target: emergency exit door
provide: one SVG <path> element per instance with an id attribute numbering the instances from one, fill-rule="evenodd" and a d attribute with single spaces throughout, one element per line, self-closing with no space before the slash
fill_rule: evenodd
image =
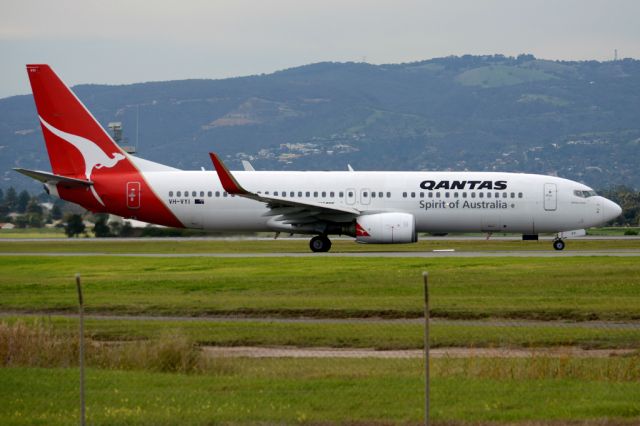
<path id="1" fill-rule="evenodd" d="M 557 208 L 557 188 L 556 184 L 552 183 L 544 183 L 544 209 L 547 211 L 555 211 Z"/>

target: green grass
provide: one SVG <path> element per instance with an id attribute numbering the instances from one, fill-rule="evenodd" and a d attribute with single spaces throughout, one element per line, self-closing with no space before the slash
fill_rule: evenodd
<path id="1" fill-rule="evenodd" d="M 425 259 L 413 258 L 207 258 L 49 257 L 8 256 L 0 258 L 0 310 L 29 311 L 76 311 L 76 297 L 73 277 L 76 272 L 82 273 L 87 312 L 194 316 L 228 314 L 289 316 L 344 317 L 384 316 L 389 317 L 419 317 L 422 313 L 422 271 L 429 270 L 432 314 L 437 317 L 460 318 L 494 317 L 540 319 L 592 319 L 627 320 L 640 318 L 640 263 L 634 258 L 591 257 L 587 258 L 458 258 Z"/>
<path id="2" fill-rule="evenodd" d="M 0 241 L 0 253 L 49 253 L 53 252 L 78 253 L 166 253 L 170 254 L 199 253 L 309 253 L 308 241 L 304 239 L 252 240 L 151 240 L 99 240 L 88 238 L 82 239 L 55 241 Z M 457 251 L 553 251 L 550 240 L 533 241 L 469 240 L 422 240 L 415 244 L 379 245 L 358 244 L 350 240 L 333 240 L 332 252 L 429 252 L 440 249 L 453 249 Z M 577 239 L 566 241 L 566 251 L 640 249 L 640 240 L 634 239 L 602 240 L 584 240 Z"/>
<path id="3" fill-rule="evenodd" d="M 0 240 L 4 238 L 23 238 L 27 239 L 32 238 L 66 238 L 63 228 L 29 228 L 21 229 L 16 228 L 12 229 L 4 229 L 0 230 Z"/>
<path id="4" fill-rule="evenodd" d="M 520 67 L 515 68 L 501 65 L 493 65 L 491 66 L 478 67 L 462 72 L 456 77 L 456 81 L 465 86 L 498 87 L 551 79 L 556 78 L 553 74 L 543 72 L 539 70 Z"/>
<path id="5" fill-rule="evenodd" d="M 397 349 L 411 349 L 422 348 L 424 328 L 420 322 L 414 321 L 382 322 L 316 322 L 310 323 L 262 321 L 201 321 L 86 319 L 85 324 L 86 335 L 95 341 L 114 341 L 149 340 L 160 338 L 168 332 L 185 336 L 201 345 L 232 346 L 280 346 Z M 430 332 L 431 347 L 521 347 L 530 348 L 569 346 L 578 346 L 586 349 L 601 348 L 640 348 L 640 329 L 591 328 L 564 324 L 560 326 L 547 325 L 530 327 L 452 324 L 433 323 Z M 56 331 L 68 336 L 76 336 L 78 319 L 52 316 L 45 319 L 12 317 L 3 319 L 0 323 L 14 324 L 18 320 L 31 327 L 49 323 Z"/>
<path id="6" fill-rule="evenodd" d="M 263 360 L 234 360 L 211 374 L 191 375 L 90 369 L 87 373 L 87 415 L 90 424 L 228 424 L 267 423 L 290 424 L 319 422 L 326 424 L 357 422 L 403 424 L 407 422 L 419 422 L 422 416 L 423 386 L 421 361 L 415 360 L 288 360 L 267 359 Z M 509 422 L 527 420 L 589 419 L 610 418 L 636 422 L 640 420 L 640 386 L 639 382 L 588 380 L 570 378 L 517 379 L 465 378 L 455 374 L 438 374 L 438 362 L 434 362 L 434 373 L 431 384 L 432 419 L 436 421 L 494 421 Z M 78 422 L 78 372 L 74 369 L 2 368 L 0 374 L 0 424 L 68 425 Z"/>

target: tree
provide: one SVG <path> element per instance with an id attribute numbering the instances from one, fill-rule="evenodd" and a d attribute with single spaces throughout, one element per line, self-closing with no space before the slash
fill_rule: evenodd
<path id="1" fill-rule="evenodd" d="M 43 226 L 43 219 L 42 214 L 38 213 L 31 213 L 27 215 L 28 219 L 28 226 L 32 228 L 39 228 Z"/>
<path id="2" fill-rule="evenodd" d="M 97 219 L 94 225 L 93 230 L 95 236 L 100 238 L 107 237 L 111 237 L 112 235 L 109 227 L 107 223 L 108 216 L 101 214 L 102 215 L 97 215 Z"/>
<path id="3" fill-rule="evenodd" d="M 118 221 L 112 221 L 109 225 L 110 229 L 110 233 L 114 236 L 120 236 L 120 234 L 122 230 L 122 223 Z"/>
<path id="4" fill-rule="evenodd" d="M 85 232 L 85 226 L 81 216 L 77 214 L 72 214 L 68 216 L 65 227 L 65 234 L 70 238 Z"/>
<path id="5" fill-rule="evenodd" d="M 29 213 L 38 214 L 42 215 L 43 211 L 41 206 L 40 205 L 38 200 L 36 197 L 32 197 L 26 207 L 26 212 Z"/>
<path id="6" fill-rule="evenodd" d="M 16 211 L 19 213 L 25 213 L 28 204 L 31 199 L 31 197 L 29 193 L 25 190 L 22 190 L 18 196 L 17 201 Z"/>
<path id="7" fill-rule="evenodd" d="M 124 223 L 120 232 L 119 236 L 124 237 L 128 237 L 132 236 L 134 231 L 132 226 L 131 226 L 130 222 L 126 221 L 124 221 Z"/>
<path id="8" fill-rule="evenodd" d="M 60 206 L 58 203 L 54 203 L 54 204 L 51 211 L 51 219 L 54 220 L 58 220 L 62 218 L 62 211 Z"/>
<path id="9" fill-rule="evenodd" d="M 20 215 L 16 217 L 14 222 L 17 228 L 18 228 L 22 229 L 27 227 L 29 222 L 28 219 L 27 215 Z"/>
<path id="10" fill-rule="evenodd" d="M 9 212 L 13 212 L 16 210 L 18 197 L 15 188 L 11 187 L 7 190 L 7 192 L 5 196 L 4 204 Z"/>

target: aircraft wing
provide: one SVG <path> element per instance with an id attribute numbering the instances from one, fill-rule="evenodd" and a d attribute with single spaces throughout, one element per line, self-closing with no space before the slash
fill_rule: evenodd
<path id="1" fill-rule="evenodd" d="M 264 216 L 281 216 L 276 220 L 284 224 L 301 225 L 322 221 L 346 222 L 358 216 L 361 212 L 357 209 L 348 206 L 317 202 L 296 200 L 284 197 L 268 196 L 249 191 L 241 186 L 215 153 L 210 153 L 211 159 L 225 191 L 230 194 L 239 196 L 265 203 L 270 210 Z"/>
<path id="2" fill-rule="evenodd" d="M 67 185 L 76 186 L 92 186 L 94 182 L 87 180 L 74 178 L 58 175 L 48 172 L 18 168 L 14 168 L 14 170 L 24 175 L 44 183 L 48 183 L 52 184 L 63 183 Z"/>

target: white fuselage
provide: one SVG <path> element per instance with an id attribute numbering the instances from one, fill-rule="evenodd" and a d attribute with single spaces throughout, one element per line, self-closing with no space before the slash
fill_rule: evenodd
<path id="1" fill-rule="evenodd" d="M 620 214 L 620 207 L 603 197 L 592 195 L 587 196 L 575 195 L 592 189 L 582 184 L 557 177 L 527 174 L 477 172 L 303 172 L 237 171 L 232 173 L 243 187 L 252 192 L 298 201 L 357 208 L 363 215 L 384 212 L 402 212 L 414 215 L 416 232 L 511 232 L 529 234 L 566 231 L 600 225 Z M 220 231 L 275 231 L 267 204 L 225 193 L 215 171 L 148 171 L 143 174 L 156 193 L 186 227 Z"/>

